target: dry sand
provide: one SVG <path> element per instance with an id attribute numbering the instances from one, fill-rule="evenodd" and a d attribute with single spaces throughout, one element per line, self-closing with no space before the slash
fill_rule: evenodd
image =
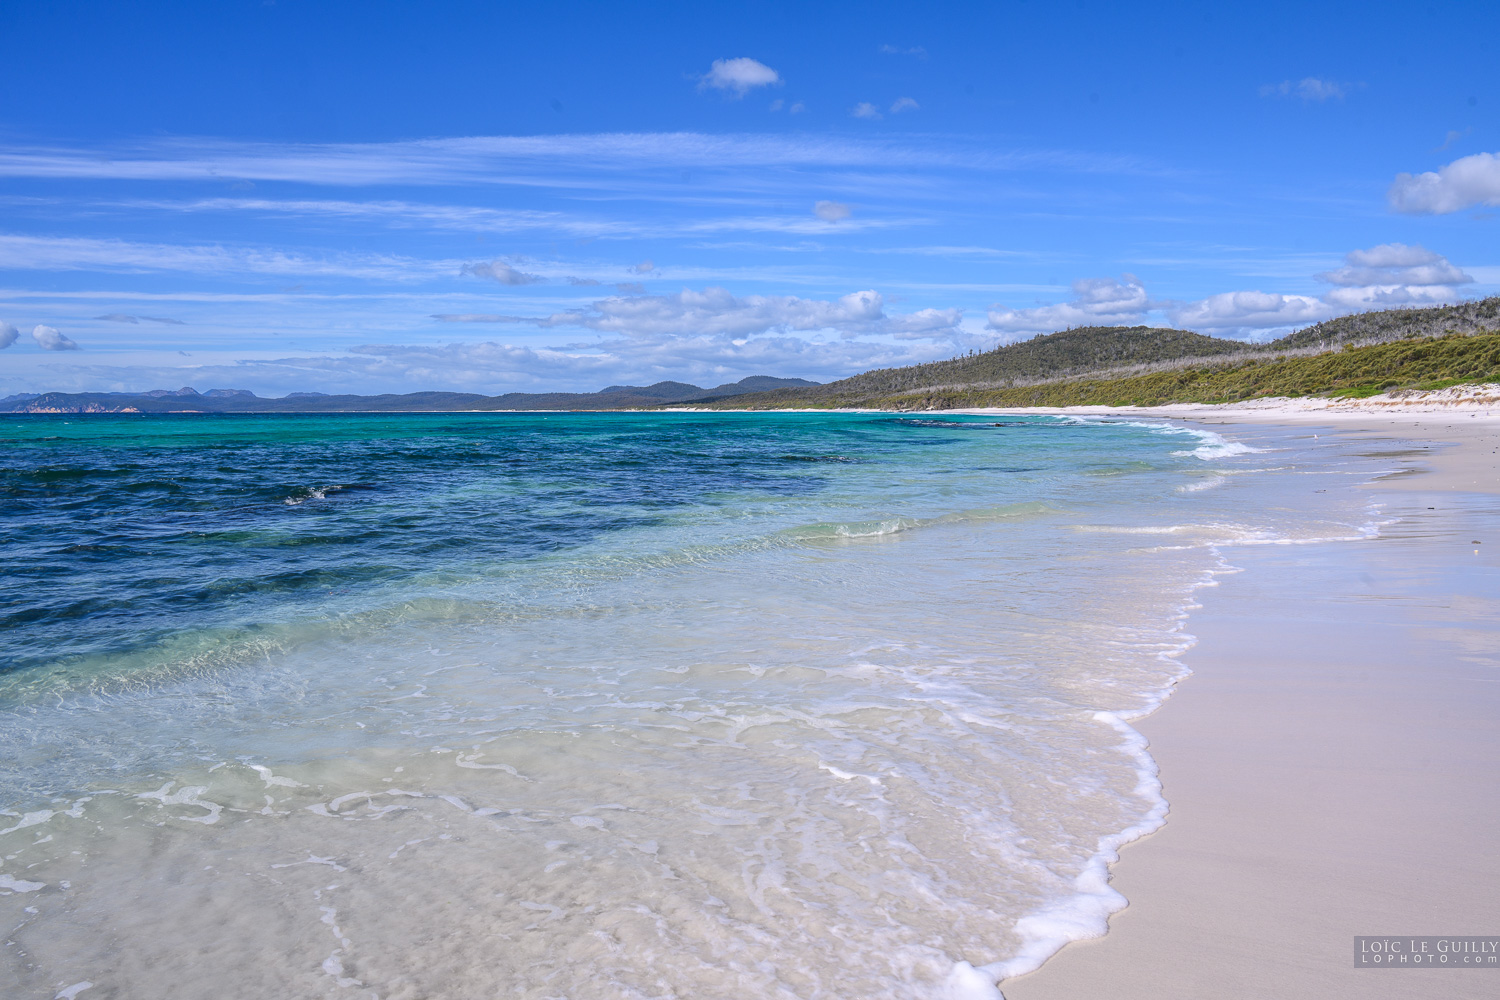
<path id="1" fill-rule="evenodd" d="M 1001 984 L 1009 1000 L 1171 1000 L 1175 998 L 1500 998 L 1500 968 L 1355 969 L 1352 939 L 1357 935 L 1500 935 L 1500 495 L 1500 407 L 1469 398 L 1458 405 L 1368 402 L 1339 409 L 1298 404 L 1086 411 L 1166 416 L 1201 424 L 1238 424 L 1220 431 L 1236 438 L 1301 424 L 1311 433 L 1355 436 L 1407 471 L 1372 486 L 1400 520 L 1369 543 L 1235 549 L 1229 559 L 1244 570 L 1206 592 L 1188 627 L 1201 640 L 1186 660 L 1194 671 L 1161 710 L 1139 724 L 1158 763 L 1172 811 L 1163 830 L 1124 848 L 1113 879 L 1131 905 L 1113 918 L 1106 938 L 1071 944 L 1035 973 Z"/>

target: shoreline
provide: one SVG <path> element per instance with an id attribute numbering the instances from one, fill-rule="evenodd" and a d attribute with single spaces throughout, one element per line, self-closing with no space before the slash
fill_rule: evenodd
<path id="1" fill-rule="evenodd" d="M 1489 973 L 1437 969 L 1357 970 L 1350 956 L 1354 935 L 1494 934 L 1500 926 L 1500 863 L 1491 850 L 1500 815 L 1491 763 L 1500 752 L 1500 600 L 1485 599 L 1500 578 L 1500 407 L 1484 403 L 1392 405 L 1360 399 L 1337 406 L 1273 405 L 971 409 L 946 412 L 1164 418 L 1250 437 L 1294 429 L 1356 441 L 1392 458 L 1393 472 L 1361 486 L 1377 496 L 1396 520 L 1371 542 L 1227 549 L 1224 556 L 1239 570 L 1202 594 L 1186 625 L 1199 641 L 1185 661 L 1194 672 L 1156 712 L 1132 722 L 1158 766 L 1169 811 L 1163 828 L 1125 845 L 1109 877 L 1130 903 L 1112 916 L 1105 937 L 1073 941 L 1032 972 L 998 984 L 1009 1000 L 1287 995 L 1362 998 L 1489 996 Z"/>

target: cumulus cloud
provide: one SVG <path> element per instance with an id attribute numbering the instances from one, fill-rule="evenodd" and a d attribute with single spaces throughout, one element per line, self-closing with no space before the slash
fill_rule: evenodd
<path id="1" fill-rule="evenodd" d="M 1442 256 L 1419 246 L 1390 243 L 1348 253 L 1344 267 L 1317 275 L 1319 279 L 1339 287 L 1372 286 L 1448 286 L 1471 283 L 1473 279 Z"/>
<path id="2" fill-rule="evenodd" d="M 855 117 L 870 120 L 879 120 L 884 117 L 879 110 L 873 103 L 867 102 L 861 102 L 852 109 L 851 114 Z"/>
<path id="3" fill-rule="evenodd" d="M 711 88 L 731 93 L 737 98 L 742 97 L 754 88 L 779 84 L 783 81 L 776 71 L 753 58 L 742 57 L 738 58 L 714 60 L 708 73 L 700 77 L 700 89 Z"/>
<path id="4" fill-rule="evenodd" d="M 890 107 L 890 113 L 897 114 L 907 111 L 918 110 L 921 106 L 916 100 L 910 97 L 900 97 Z"/>
<path id="5" fill-rule="evenodd" d="M 1480 153 L 1458 159 L 1434 172 L 1415 174 L 1399 173 L 1387 194 L 1389 204 L 1395 211 L 1407 214 L 1447 214 L 1477 205 L 1500 206 L 1500 154 Z"/>
<path id="6" fill-rule="evenodd" d="M 1186 329 L 1251 333 L 1297 327 L 1356 311 L 1451 302 L 1459 297 L 1458 286 L 1473 282 L 1472 278 L 1444 257 L 1422 247 L 1393 243 L 1348 252 L 1343 267 L 1314 276 L 1333 287 L 1320 297 L 1248 291 L 1223 293 L 1167 310 L 1173 323 Z"/>
<path id="7" fill-rule="evenodd" d="M 8 348 L 15 344 L 19 336 L 19 330 L 13 325 L 4 321 L 0 321 L 0 349 Z"/>
<path id="8" fill-rule="evenodd" d="M 37 344 L 45 350 L 52 351 L 61 351 L 80 350 L 79 345 L 52 327 L 38 324 L 32 331 L 32 335 Z"/>
<path id="9" fill-rule="evenodd" d="M 1335 311 L 1316 297 L 1248 291 L 1217 294 L 1167 311 L 1173 324 L 1181 328 L 1199 331 L 1247 330 L 1280 328 L 1313 323 L 1329 318 Z"/>
<path id="10" fill-rule="evenodd" d="M 1115 325 L 1140 322 L 1152 306 L 1141 280 L 1127 273 L 1121 282 L 1111 278 L 1082 279 L 1073 283 L 1074 300 L 1064 303 L 1025 309 L 1008 309 L 997 307 L 988 312 L 987 329 L 1009 333 L 1035 333 L 1050 332 L 1076 326 Z"/>
<path id="11" fill-rule="evenodd" d="M 814 213 L 821 219 L 828 222 L 837 222 L 847 219 L 851 214 L 851 209 L 847 204 L 826 200 L 820 200 L 814 204 Z"/>
<path id="12" fill-rule="evenodd" d="M 1341 99 L 1346 96 L 1350 88 L 1348 84 L 1312 77 L 1307 77 L 1297 81 L 1285 80 L 1277 84 L 1265 84 L 1259 89 L 1262 97 L 1297 97 L 1305 101 L 1315 101 L 1320 102 L 1336 98 Z"/>
<path id="13" fill-rule="evenodd" d="M 491 279 L 503 285 L 512 286 L 520 286 L 540 283 L 546 280 L 543 276 L 522 272 L 501 260 L 487 263 L 465 264 L 460 273 Z"/>
<path id="14" fill-rule="evenodd" d="M 809 299 L 792 296 L 736 296 L 722 288 L 710 287 L 701 291 L 685 290 L 673 295 L 611 297 L 583 307 L 542 317 L 439 315 L 434 318 L 450 322 L 525 323 L 542 327 L 575 327 L 627 337 L 715 336 L 742 339 L 764 334 L 830 331 L 849 336 L 872 334 L 902 339 L 935 339 L 955 336 L 963 312 L 958 309 L 927 309 L 908 314 L 888 315 L 882 295 L 872 290 L 851 293 L 834 300 Z"/>
<path id="15" fill-rule="evenodd" d="M 647 274 L 656 271 L 656 266 L 652 260 L 647 259 L 631 267 L 630 270 L 638 274 Z"/>

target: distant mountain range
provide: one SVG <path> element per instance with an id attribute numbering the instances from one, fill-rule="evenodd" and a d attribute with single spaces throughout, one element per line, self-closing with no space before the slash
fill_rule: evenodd
<path id="1" fill-rule="evenodd" d="M 786 389 L 811 388 L 820 384 L 803 379 L 753 376 L 709 389 L 686 383 L 665 380 L 649 386 L 612 385 L 596 393 L 510 393 L 497 396 L 439 391 L 375 395 L 334 395 L 315 392 L 295 392 L 279 398 L 263 398 L 243 389 L 212 389 L 201 393 L 190 387 L 134 393 L 67 393 L 17 394 L 0 399 L 0 413 L 157 413 L 180 412 L 233 413 L 280 412 L 380 412 L 637 409 L 671 404 L 709 403 L 736 395 Z"/>

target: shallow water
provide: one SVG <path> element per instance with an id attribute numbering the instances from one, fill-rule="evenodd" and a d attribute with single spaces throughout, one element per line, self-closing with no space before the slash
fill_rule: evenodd
<path id="1" fill-rule="evenodd" d="M 1126 720 L 1150 710 L 1181 676 L 1191 593 L 1227 569 L 1226 546 L 1369 536 L 1380 516 L 1352 488 L 1379 460 L 1317 453 L 1292 436 L 1255 451 L 1207 433 L 1145 423 L 879 414 L 467 414 L 378 416 L 24 417 L 3 420 L 3 672 L 0 681 L 0 915 L 10 927 L 0 972 L 24 996 L 48 997 L 85 981 L 91 997 L 743 997 L 982 996 L 1124 904 L 1104 876 L 1115 846 L 1159 824 L 1164 807 L 1151 760 Z"/>

